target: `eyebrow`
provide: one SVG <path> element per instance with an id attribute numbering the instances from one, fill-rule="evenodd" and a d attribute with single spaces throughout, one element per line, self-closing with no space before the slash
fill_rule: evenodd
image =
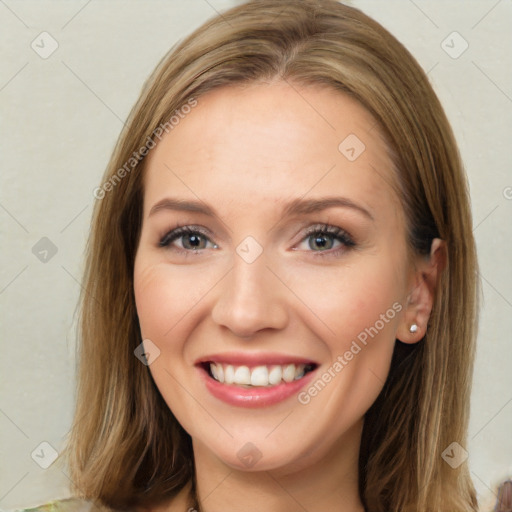
<path id="1" fill-rule="evenodd" d="M 357 211 L 372 220 L 374 220 L 373 215 L 367 209 L 347 198 L 341 197 L 334 196 L 315 199 L 297 199 L 293 200 L 286 205 L 283 212 L 284 216 L 289 216 L 313 213 L 334 207 L 338 207 L 349 208 Z"/>
<path id="2" fill-rule="evenodd" d="M 283 217 L 290 216 L 315 213 L 329 208 L 336 207 L 350 208 L 364 215 L 373 221 L 374 217 L 367 209 L 347 198 L 334 196 L 315 199 L 295 199 L 285 204 L 283 211 Z M 156 213 L 163 210 L 184 211 L 195 212 L 210 216 L 217 216 L 213 209 L 204 202 L 192 200 L 186 200 L 174 198 L 164 198 L 153 206 L 150 211 L 148 217 Z"/>

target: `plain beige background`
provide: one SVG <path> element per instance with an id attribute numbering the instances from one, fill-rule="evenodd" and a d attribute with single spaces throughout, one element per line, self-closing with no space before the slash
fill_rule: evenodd
<path id="1" fill-rule="evenodd" d="M 83 253 L 93 202 L 93 189 L 98 185 L 116 139 L 146 77 L 169 48 L 212 15 L 238 2 L 225 0 L 107 1 L 0 0 L 0 38 L 3 55 L 0 76 L 2 174 L 1 178 L 0 219 L 2 242 L 0 281 L 1 331 L 2 339 L 0 417 L 0 508 L 6 510 L 68 496 L 66 471 L 58 461 L 43 469 L 51 460 L 52 449 L 61 452 L 72 417 L 74 387 L 75 309 L 80 287 Z M 378 20 L 407 46 L 428 73 L 453 125 L 466 166 L 471 189 L 475 232 L 480 260 L 483 298 L 468 447 L 470 469 L 484 509 L 491 509 L 497 481 L 512 476 L 512 269 L 512 164 L 510 136 L 512 124 L 512 31 L 512 4 L 509 0 L 453 1 L 398 0 L 390 1 L 352 0 L 352 4 Z"/>

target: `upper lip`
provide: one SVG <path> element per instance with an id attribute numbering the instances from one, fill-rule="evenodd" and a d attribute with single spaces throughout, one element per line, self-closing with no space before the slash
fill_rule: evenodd
<path id="1" fill-rule="evenodd" d="M 308 364 L 319 365 L 316 362 L 308 358 L 276 353 L 252 353 L 230 352 L 207 355 L 196 360 L 195 364 L 199 365 L 207 363 L 221 363 L 239 366 L 245 365 L 250 367 L 259 366 L 295 364 Z"/>

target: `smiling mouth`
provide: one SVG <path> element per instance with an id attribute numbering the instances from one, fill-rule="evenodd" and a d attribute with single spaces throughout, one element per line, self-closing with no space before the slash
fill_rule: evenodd
<path id="1" fill-rule="evenodd" d="M 253 387 L 268 388 L 302 379 L 307 374 L 315 370 L 317 365 L 313 363 L 302 364 L 262 365 L 251 367 L 244 365 L 234 365 L 217 362 L 208 361 L 201 364 L 201 367 L 205 370 L 210 377 L 221 384 L 246 387 L 249 388 Z"/>

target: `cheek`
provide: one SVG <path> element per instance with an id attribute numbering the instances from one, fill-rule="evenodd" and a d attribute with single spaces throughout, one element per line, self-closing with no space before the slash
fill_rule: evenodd
<path id="1" fill-rule="evenodd" d="M 401 294 L 401 285 L 390 265 L 386 266 L 376 262 L 358 267 L 318 272 L 295 284 L 298 296 L 308 297 L 308 305 L 320 321 L 316 321 L 315 333 L 327 349 L 329 360 L 322 368 L 314 382 L 299 395 L 300 402 L 317 414 L 327 418 L 336 432 L 344 431 L 354 419 L 361 419 L 380 393 L 388 375 L 395 342 L 395 335 L 399 324 L 402 307 L 399 301 Z"/>
<path id="2" fill-rule="evenodd" d="M 180 382 L 186 382 L 190 375 L 190 364 L 184 364 L 185 341 L 189 327 L 190 317 L 193 313 L 203 286 L 197 275 L 181 269 L 172 269 L 164 263 L 143 258 L 136 259 L 134 271 L 134 292 L 142 339 L 149 339 L 158 346 L 161 355 L 150 366 L 151 375 L 162 396 L 187 432 L 194 432 L 194 425 L 187 412 L 190 407 L 189 395 L 183 392 Z"/>
<path id="3" fill-rule="evenodd" d="M 189 265 L 171 265 L 159 254 L 155 260 L 153 255 L 145 253 L 135 260 L 134 275 L 134 293 L 142 340 L 149 339 L 158 347 L 161 356 L 151 364 L 150 370 L 157 386 L 170 406 L 172 401 L 173 409 L 180 409 L 180 402 L 186 408 L 186 396 L 181 396 L 178 381 L 183 382 L 190 377 L 195 370 L 193 366 L 195 355 L 192 351 L 196 344 L 191 341 L 191 335 L 209 313 L 209 294 L 222 277 L 223 268 L 193 268 Z M 179 380 L 174 380 L 170 375 Z"/>
<path id="4" fill-rule="evenodd" d="M 159 278 L 160 274 L 157 266 L 148 266 L 142 269 L 136 263 L 134 275 L 134 290 L 137 312 L 141 329 L 142 338 L 160 338 L 162 334 L 172 326 L 171 319 L 167 318 L 162 304 L 168 305 L 175 295 L 174 290 Z"/>
<path id="5" fill-rule="evenodd" d="M 294 279 L 290 286 L 314 313 L 315 320 L 309 323 L 329 355 L 329 360 L 318 377 L 326 383 L 327 393 L 320 392 L 324 384 L 315 382 L 301 397 L 303 403 L 314 403 L 314 407 L 331 418 L 333 424 L 343 423 L 347 417 L 361 417 L 372 404 L 380 392 L 388 375 L 398 327 L 403 307 L 400 301 L 403 294 L 403 279 L 395 270 L 400 267 L 400 259 L 390 253 L 386 258 L 381 252 L 378 257 L 361 258 L 356 265 L 310 269 L 302 273 L 300 279 Z M 338 414 L 342 408 L 347 415 L 344 419 Z"/>
<path id="6" fill-rule="evenodd" d="M 208 290 L 208 280 L 202 279 L 200 272 L 194 273 L 184 266 L 172 269 L 164 263 L 151 263 L 141 259 L 136 261 L 134 271 L 134 290 L 137 312 L 143 337 L 159 339 L 165 338 L 186 315 L 191 312 Z"/>
<path id="7" fill-rule="evenodd" d="M 330 345 L 333 357 L 349 349 L 351 341 L 359 339 L 363 344 L 365 340 L 377 338 L 389 340 L 393 343 L 402 308 L 400 302 L 403 292 L 402 280 L 396 273 L 398 262 L 379 256 L 358 261 L 358 265 L 324 268 L 320 267 L 297 270 L 290 277 L 290 286 L 303 301 L 305 305 L 317 318 L 318 332 L 320 338 Z"/>

